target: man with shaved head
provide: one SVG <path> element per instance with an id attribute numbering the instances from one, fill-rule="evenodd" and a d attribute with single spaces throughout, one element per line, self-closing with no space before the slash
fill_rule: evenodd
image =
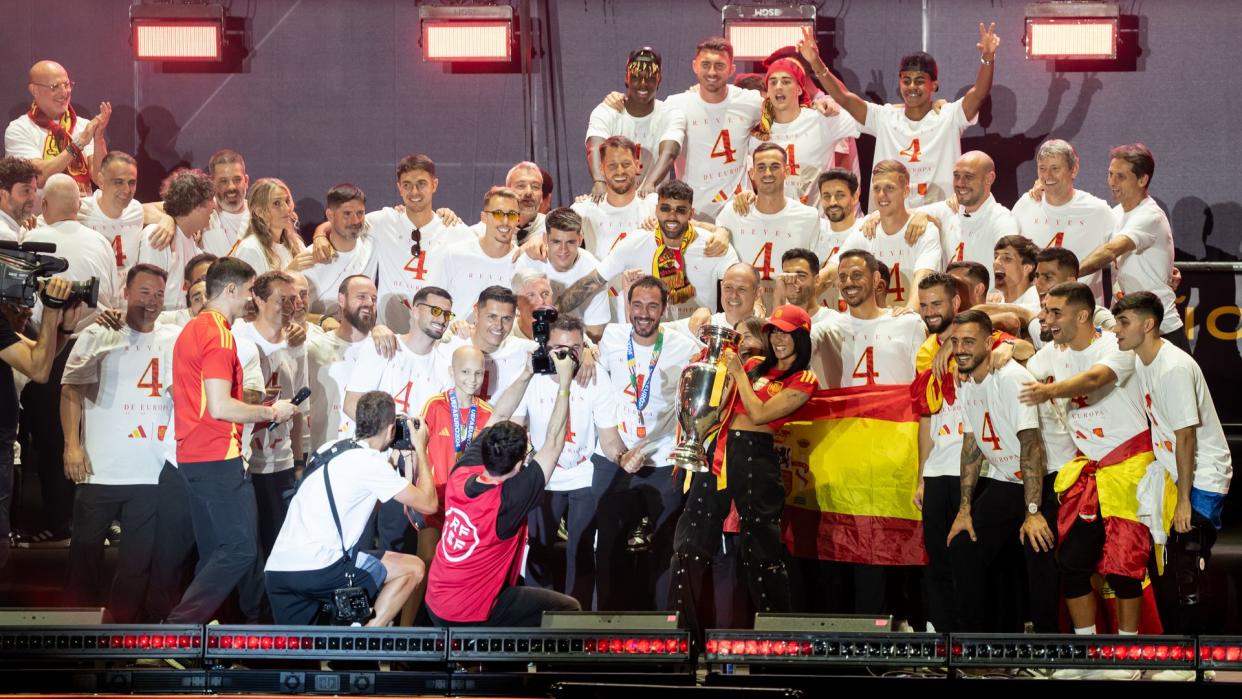
<path id="1" fill-rule="evenodd" d="M 940 228 L 943 260 L 942 268 L 951 263 L 965 260 L 981 263 L 991 271 L 995 245 L 1002 237 L 1018 233 L 1017 223 L 1010 211 L 996 201 L 992 194 L 992 187 L 996 178 L 995 165 L 991 157 L 981 151 L 971 151 L 962 155 L 955 163 L 953 169 L 953 186 L 956 205 L 952 207 L 949 202 L 938 202 L 921 208 Z M 993 284 L 989 276 L 989 288 Z"/>
<path id="2" fill-rule="evenodd" d="M 64 67 L 54 61 L 43 60 L 30 68 L 28 89 L 33 99 L 29 112 L 10 122 L 5 132 L 5 154 L 36 161 L 40 169 L 39 182 L 41 186 L 52 174 L 65 173 L 72 177 L 82 192 L 90 193 L 92 180 L 101 168 L 102 159 L 107 152 L 105 133 L 111 114 L 111 103 L 101 102 L 98 116 L 89 120 L 76 114 L 71 102 L 73 83 Z"/>

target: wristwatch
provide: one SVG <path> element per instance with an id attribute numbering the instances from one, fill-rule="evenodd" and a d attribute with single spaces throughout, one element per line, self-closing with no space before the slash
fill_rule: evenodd
<path id="1" fill-rule="evenodd" d="M 1039 511 L 1039 505 L 1033 502 L 1027 503 L 1027 510 L 1029 514 L 1037 514 Z"/>

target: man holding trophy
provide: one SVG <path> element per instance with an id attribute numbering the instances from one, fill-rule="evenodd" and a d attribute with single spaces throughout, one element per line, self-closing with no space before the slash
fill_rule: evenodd
<path id="1" fill-rule="evenodd" d="M 719 544 L 724 522 L 734 506 L 740 517 L 740 555 L 749 594 L 756 611 L 787 612 L 792 607 L 779 526 L 785 497 L 773 434 L 811 398 L 819 381 L 809 368 L 812 352 L 809 315 L 800 307 L 789 305 L 778 307 L 763 327 L 764 355 L 741 362 L 736 353 L 737 332 L 705 325 L 701 334 L 708 347 L 705 357 L 685 370 L 678 395 L 683 441 L 673 453 L 674 462 L 691 472 L 687 501 L 674 533 L 670 606 L 682 613 L 697 643 L 702 641 L 703 628 L 697 614 L 709 563 Z M 701 459 L 697 445 L 715 425 L 719 426 L 705 460 Z"/>

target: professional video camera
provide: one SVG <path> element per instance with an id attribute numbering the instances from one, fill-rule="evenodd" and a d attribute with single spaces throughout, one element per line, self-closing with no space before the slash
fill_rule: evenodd
<path id="1" fill-rule="evenodd" d="M 20 244 L 9 241 L 0 241 L 0 302 L 29 307 L 35 306 L 35 294 L 40 291 L 46 278 L 68 269 L 68 260 L 44 253 L 54 253 L 57 245 L 50 243 L 30 243 Z M 70 306 L 80 301 L 92 308 L 97 306 L 99 279 L 93 276 L 89 281 L 72 282 L 69 297 L 63 302 L 63 306 Z M 58 308 L 62 302 L 53 303 L 44 297 L 44 305 Z"/>
<path id="2" fill-rule="evenodd" d="M 543 307 L 533 310 L 532 315 L 532 332 L 534 341 L 539 345 L 532 353 L 532 369 L 535 374 L 554 375 L 556 371 L 551 352 L 548 347 L 548 342 L 552 325 L 557 320 L 558 314 L 554 307 Z M 579 357 L 571 349 L 560 349 L 557 353 L 557 357 L 572 356 L 574 364 L 575 375 L 580 365 Z"/>

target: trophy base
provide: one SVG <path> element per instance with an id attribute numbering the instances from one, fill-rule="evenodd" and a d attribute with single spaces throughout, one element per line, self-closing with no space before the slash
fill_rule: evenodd
<path id="1" fill-rule="evenodd" d="M 680 444 L 671 451 L 670 457 L 673 464 L 689 472 L 698 473 L 706 473 L 711 471 L 705 450 L 701 445 L 692 442 Z"/>

